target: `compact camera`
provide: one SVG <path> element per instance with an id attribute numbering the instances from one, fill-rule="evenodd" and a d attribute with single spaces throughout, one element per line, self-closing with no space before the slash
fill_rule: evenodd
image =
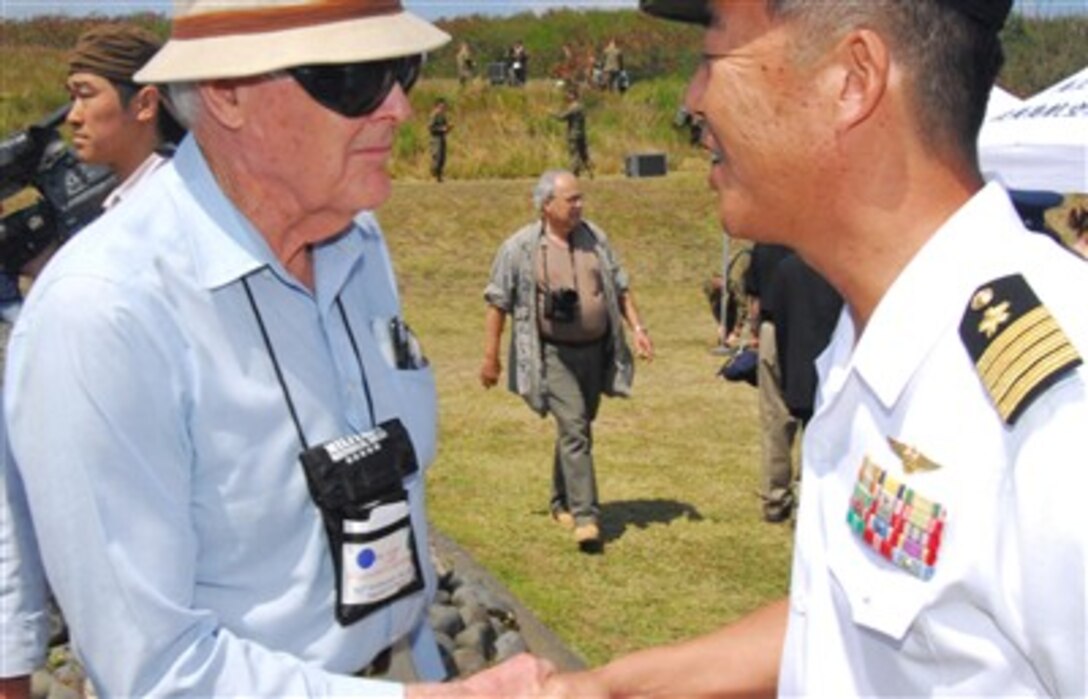
<path id="1" fill-rule="evenodd" d="M 0 222 L 0 270 L 10 275 L 17 275 L 24 265 L 54 243 L 62 243 L 101 213 L 101 205 L 107 195 L 116 185 L 116 180 L 108 168 L 83 164 L 61 138 L 58 129 L 70 108 L 66 104 L 35 125 L 0 141 L 0 200 L 4 200 L 26 188 L 32 188 L 38 195 L 33 203 L 4 217 Z"/>
<path id="2" fill-rule="evenodd" d="M 576 316 L 579 304 L 579 295 L 575 289 L 567 288 L 562 288 L 555 290 L 549 290 L 544 299 L 544 315 L 546 319 L 561 323 L 572 322 Z"/>

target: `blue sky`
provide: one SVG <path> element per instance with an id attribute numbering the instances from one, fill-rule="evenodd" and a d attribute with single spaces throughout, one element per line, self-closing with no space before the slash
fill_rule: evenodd
<path id="1" fill-rule="evenodd" d="M 608 9 L 633 8 L 637 6 L 637 0 L 446 0 L 404 0 L 405 7 L 430 19 L 475 13 L 494 14 L 507 14 L 528 10 L 542 11 L 553 8 L 601 8 Z M 148 10 L 170 15 L 172 4 L 171 0 L 0 0 L 0 16 L 7 18 L 20 18 L 38 14 L 54 14 L 59 13 L 80 15 L 93 14 L 116 15 Z M 1085 0 L 1016 0 L 1016 6 L 1028 15 L 1076 14 L 1088 14 Z"/>

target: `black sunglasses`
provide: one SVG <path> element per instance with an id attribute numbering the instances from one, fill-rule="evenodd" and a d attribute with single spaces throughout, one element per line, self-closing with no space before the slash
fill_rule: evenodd
<path id="1" fill-rule="evenodd" d="M 406 94 L 419 77 L 423 60 L 422 54 L 384 60 L 344 64 L 326 64 L 299 66 L 286 69 L 287 73 L 316 101 L 329 109 L 347 117 L 357 117 L 369 114 L 378 109 L 388 96 L 397 82 Z"/>

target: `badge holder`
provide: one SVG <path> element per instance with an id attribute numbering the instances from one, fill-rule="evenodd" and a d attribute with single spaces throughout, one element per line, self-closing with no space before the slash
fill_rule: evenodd
<path id="1" fill-rule="evenodd" d="M 381 423 L 376 429 L 330 441 L 303 451 L 300 458 L 312 497 L 321 512 L 334 564 L 337 594 L 336 619 L 343 627 L 352 624 L 398 599 L 424 589 L 424 582 L 410 516 L 410 504 L 402 479 L 417 472 L 418 464 L 409 436 L 398 418 Z"/>

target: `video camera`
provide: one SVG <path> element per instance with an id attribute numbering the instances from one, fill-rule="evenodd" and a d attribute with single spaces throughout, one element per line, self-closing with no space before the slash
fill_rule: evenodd
<path id="1" fill-rule="evenodd" d="M 69 105 L 65 105 L 34 125 L 7 138 L 0 142 L 0 202 L 27 188 L 33 188 L 40 196 L 35 202 L 0 219 L 0 271 L 15 277 L 25 265 L 53 243 L 62 243 L 102 213 L 102 202 L 116 185 L 116 179 L 108 168 L 82 164 L 71 148 L 64 143 L 58 131 L 68 112 Z"/>

